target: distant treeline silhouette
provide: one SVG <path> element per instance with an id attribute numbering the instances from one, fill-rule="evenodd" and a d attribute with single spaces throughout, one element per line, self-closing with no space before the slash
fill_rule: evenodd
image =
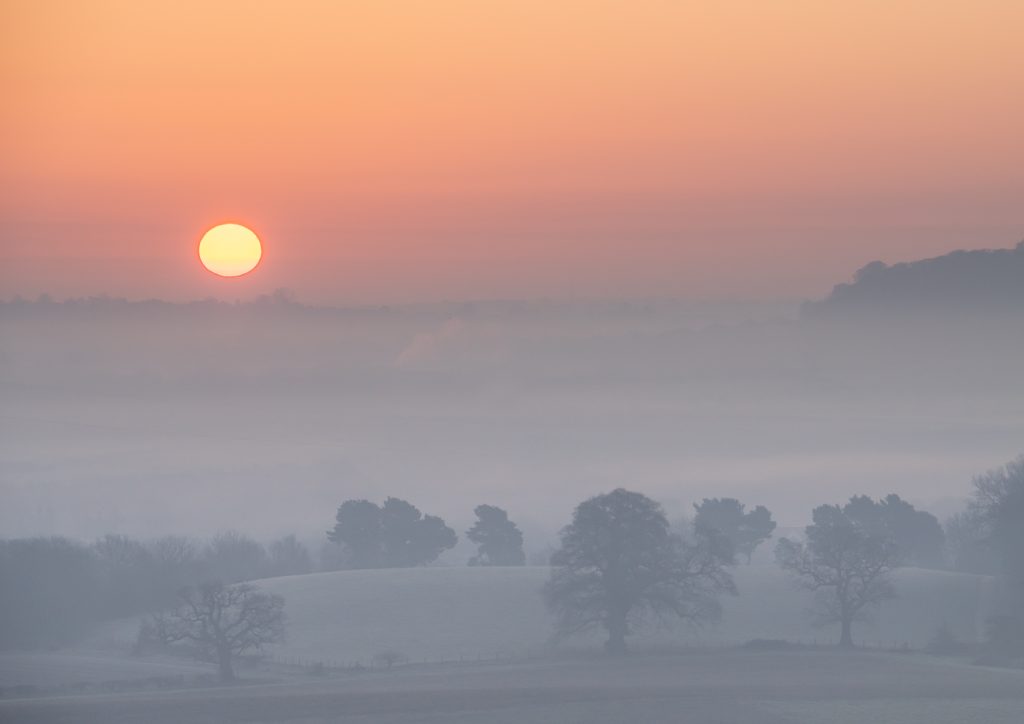
<path id="1" fill-rule="evenodd" d="M 236 532 L 223 533 L 204 543 L 172 536 L 145 542 L 111 534 L 89 545 L 58 537 L 0 540 L 0 648 L 28 648 L 69 644 L 100 621 L 171 608 L 185 591 L 217 590 L 208 586 L 342 568 L 409 567 L 431 563 L 458 538 L 439 516 L 425 515 L 409 502 L 389 497 L 380 505 L 360 499 L 343 502 L 318 563 L 296 536 L 285 536 L 266 546 Z M 661 505 L 641 494 L 621 489 L 581 502 L 551 558 L 552 575 L 544 594 L 564 635 L 595 626 L 607 630 L 609 651 L 624 652 L 627 635 L 649 618 L 679 618 L 698 621 L 718 616 L 720 595 L 737 593 L 728 570 L 772 535 L 775 525 L 768 510 L 759 505 L 750 511 L 736 499 L 706 499 L 695 506 L 696 517 L 684 531 L 670 528 Z M 814 592 L 816 619 L 841 624 L 843 645 L 853 645 L 852 624 L 870 608 L 896 594 L 888 574 L 899 566 L 939 567 L 1002 574 L 1016 596 L 1010 609 L 1000 611 L 990 620 L 991 638 L 1007 651 L 1024 652 L 1024 456 L 976 478 L 968 509 L 948 521 L 944 531 L 932 514 L 918 510 L 895 494 L 879 500 L 855 495 L 843 505 L 818 505 L 802 536 L 781 538 L 776 545 L 776 564 L 793 575 L 795 583 Z M 477 521 L 466 534 L 478 546 L 468 565 L 523 565 L 523 534 L 500 507 L 476 506 Z"/>
<path id="2" fill-rule="evenodd" d="M 883 309 L 891 313 L 908 312 L 955 312 L 959 314 L 975 311 L 1024 311 L 1024 240 L 1012 249 L 957 251 L 935 258 L 889 265 L 877 260 L 857 270 L 853 283 L 837 285 L 825 299 L 806 303 L 803 308 L 804 316 L 810 318 L 826 318 L 863 313 L 875 314 Z"/>
<path id="3" fill-rule="evenodd" d="M 145 542 L 118 535 L 108 535 L 89 545 L 59 537 L 42 537 L 0 541 L 0 648 L 23 648 L 59 646 L 73 641 L 99 622 L 159 609 L 174 603 L 181 589 L 209 581 L 236 582 L 268 577 L 312 572 L 313 564 L 308 550 L 291 535 L 265 546 L 234 531 L 217 535 L 204 544 L 185 537 L 169 536 Z"/>

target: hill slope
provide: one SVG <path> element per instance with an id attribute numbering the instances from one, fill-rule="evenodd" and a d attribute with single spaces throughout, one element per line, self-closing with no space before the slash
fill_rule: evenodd
<path id="1" fill-rule="evenodd" d="M 258 581 L 261 588 L 285 596 L 289 638 L 274 654 L 308 661 L 353 662 L 369 663 L 375 654 L 389 650 L 399 651 L 415 661 L 520 655 L 545 649 L 551 633 L 551 621 L 539 592 L 550 570 L 542 567 L 504 568 L 461 568 L 451 567 L 322 573 Z M 904 568 L 897 577 L 898 598 L 884 605 L 873 622 L 857 624 L 854 635 L 858 642 L 872 645 L 925 644 L 938 624 L 945 620 L 963 640 L 977 640 L 995 593 L 995 582 L 988 577 Z M 804 613 L 810 602 L 809 595 L 796 589 L 782 572 L 771 566 L 739 567 L 735 573 L 741 596 L 726 600 L 722 623 L 699 630 L 683 627 L 645 632 L 631 639 L 637 648 L 662 645 L 738 643 L 753 638 L 783 638 L 795 641 L 830 641 L 835 635 L 834 627 L 813 630 Z M 598 634 L 565 641 L 564 647 L 595 647 L 603 640 Z"/>

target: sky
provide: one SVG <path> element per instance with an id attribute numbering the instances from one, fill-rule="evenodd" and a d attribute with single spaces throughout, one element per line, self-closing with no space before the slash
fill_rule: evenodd
<path id="1" fill-rule="evenodd" d="M 283 286 L 303 301 L 345 304 L 480 298 L 668 297 L 751 299 L 820 296 L 869 260 L 902 261 L 965 248 L 1010 247 L 1024 237 L 1024 4 L 1010 0 L 813 2 L 659 1 L 190 2 L 4 0 L 0 10 L 0 295 L 248 298 Z M 205 229 L 223 220 L 247 224 L 264 240 L 264 258 L 255 272 L 236 279 L 216 278 L 197 263 L 196 246 Z"/>

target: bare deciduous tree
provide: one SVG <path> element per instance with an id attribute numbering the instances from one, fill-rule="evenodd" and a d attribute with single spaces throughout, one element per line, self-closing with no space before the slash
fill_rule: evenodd
<path id="1" fill-rule="evenodd" d="M 247 584 L 227 585 L 220 583 L 207 583 L 185 588 L 180 592 L 181 604 L 171 612 L 154 615 L 145 625 L 142 634 L 159 640 L 166 644 L 184 640 L 195 645 L 201 658 L 217 662 L 221 681 L 230 682 L 235 680 L 233 661 L 236 656 L 251 651 L 257 651 L 264 645 L 282 640 L 284 632 L 284 600 L 281 596 L 264 593 Z"/>
<path id="2" fill-rule="evenodd" d="M 984 524 L 989 544 L 999 557 L 1005 573 L 1018 583 L 1024 585 L 1024 454 L 1005 465 L 978 476 L 974 481 L 974 493 L 971 509 Z"/>
<path id="3" fill-rule="evenodd" d="M 900 564 L 899 546 L 890 539 L 868 531 L 848 515 L 846 507 L 823 505 L 813 511 L 813 524 L 805 528 L 806 543 L 781 538 L 776 548 L 776 558 L 782 568 L 797 575 L 803 587 L 815 592 L 818 608 L 816 612 L 822 622 L 839 622 L 841 626 L 840 648 L 853 648 L 852 623 L 881 601 L 896 596 L 888 574 Z"/>

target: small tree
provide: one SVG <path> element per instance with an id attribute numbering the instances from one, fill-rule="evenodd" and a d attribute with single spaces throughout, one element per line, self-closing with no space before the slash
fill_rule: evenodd
<path id="1" fill-rule="evenodd" d="M 898 546 L 891 540 L 867 530 L 848 515 L 849 504 L 843 507 L 826 505 L 820 506 L 813 511 L 813 524 L 805 528 L 806 544 L 782 538 L 776 546 L 776 558 L 782 568 L 797 575 L 805 588 L 815 592 L 819 622 L 839 622 L 841 626 L 840 648 L 852 648 L 852 622 L 865 615 L 870 608 L 896 595 L 888 574 L 898 565 L 900 559 Z"/>
<path id="2" fill-rule="evenodd" d="M 762 505 L 748 512 L 744 511 L 746 507 L 734 498 L 712 499 L 705 498 L 701 503 L 694 505 L 695 510 L 694 527 L 699 532 L 715 529 L 732 542 L 736 552 L 743 554 L 749 564 L 755 549 L 764 541 L 770 538 L 776 527 L 770 512 Z"/>
<path id="3" fill-rule="evenodd" d="M 466 534 L 467 538 L 478 545 L 478 554 L 469 560 L 469 565 L 494 566 L 520 566 L 525 564 L 525 554 L 523 548 L 523 534 L 515 524 L 509 520 L 506 511 L 498 507 L 487 505 L 479 505 L 474 510 L 478 520 Z"/>
<path id="4" fill-rule="evenodd" d="M 628 632 L 649 617 L 674 617 L 694 622 L 715 618 L 720 614 L 719 594 L 735 592 L 735 586 L 710 538 L 702 536 L 693 544 L 671 534 L 662 507 L 642 494 L 619 489 L 583 502 L 575 510 L 572 523 L 561 531 L 561 547 L 551 558 L 555 568 L 544 590 L 547 605 L 557 615 L 557 635 L 566 635 L 601 626 L 608 632 L 607 650 L 614 654 L 625 653 Z"/>
<path id="5" fill-rule="evenodd" d="M 208 583 L 183 589 L 180 594 L 181 604 L 169 613 L 153 615 L 139 635 L 155 638 L 166 644 L 182 641 L 190 642 L 195 646 L 200 657 L 218 663 L 221 682 L 235 681 L 233 661 L 236 656 L 261 649 L 264 645 L 282 640 L 284 633 L 284 600 L 281 596 L 264 593 L 247 584 L 225 585 L 221 583 Z"/>

